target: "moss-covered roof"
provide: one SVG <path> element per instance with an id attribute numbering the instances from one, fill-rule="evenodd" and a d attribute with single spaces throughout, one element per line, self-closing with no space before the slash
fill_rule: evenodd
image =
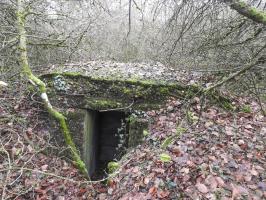
<path id="1" fill-rule="evenodd" d="M 126 80 L 130 79 L 135 80 L 149 81 L 176 82 L 176 81 L 181 82 L 186 82 L 187 75 L 185 72 L 176 70 L 172 68 L 165 66 L 160 63 L 152 63 L 154 64 L 146 63 L 121 63 L 109 61 L 91 61 L 84 63 L 80 63 L 60 65 L 54 65 L 50 67 L 46 73 L 61 73 L 82 74 L 82 75 L 94 78 L 101 79 Z"/>
<path id="2" fill-rule="evenodd" d="M 162 104 L 167 99 L 172 96 L 183 99 L 192 97 L 201 93 L 201 89 L 197 85 L 189 84 L 185 77 L 187 77 L 184 73 L 166 67 L 160 64 L 124 63 L 104 62 L 96 62 L 92 61 L 84 64 L 70 64 L 62 66 L 53 66 L 45 73 L 39 76 L 46 83 L 51 102 L 58 107 L 75 108 L 82 108 L 100 110 L 123 108 L 126 109 L 147 109 L 157 107 Z"/>

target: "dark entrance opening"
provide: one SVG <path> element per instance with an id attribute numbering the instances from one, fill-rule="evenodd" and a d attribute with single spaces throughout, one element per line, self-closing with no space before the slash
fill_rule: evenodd
<path id="1" fill-rule="evenodd" d="M 92 179 L 97 179 L 102 178 L 105 174 L 106 169 L 108 162 L 120 159 L 127 147 L 128 141 L 128 125 L 126 121 L 127 113 L 115 111 L 101 112 L 93 110 L 88 110 L 86 114 L 85 121 L 85 127 L 84 134 L 85 132 L 84 152 L 83 156 L 88 169 L 89 174 Z"/>

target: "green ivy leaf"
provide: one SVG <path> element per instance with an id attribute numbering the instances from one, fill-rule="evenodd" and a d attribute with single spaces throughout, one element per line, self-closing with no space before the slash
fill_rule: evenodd
<path id="1" fill-rule="evenodd" d="M 117 162 L 112 161 L 108 163 L 107 168 L 109 173 L 112 173 L 116 171 L 119 167 L 119 163 Z"/>
<path id="2" fill-rule="evenodd" d="M 160 155 L 160 160 L 163 162 L 170 162 L 171 160 L 171 159 L 170 155 L 163 153 Z"/>
<path id="3" fill-rule="evenodd" d="M 174 142 L 174 138 L 173 137 L 169 137 L 165 139 L 162 144 L 161 147 L 165 149 L 165 148 Z"/>
<path id="4" fill-rule="evenodd" d="M 145 136 L 149 135 L 149 132 L 147 130 L 143 130 L 143 136 Z"/>
<path id="5" fill-rule="evenodd" d="M 174 142 L 176 138 L 177 138 L 183 133 L 188 130 L 186 128 L 180 127 L 178 126 L 176 130 L 176 134 L 165 139 L 162 144 L 161 147 L 164 149 Z"/>

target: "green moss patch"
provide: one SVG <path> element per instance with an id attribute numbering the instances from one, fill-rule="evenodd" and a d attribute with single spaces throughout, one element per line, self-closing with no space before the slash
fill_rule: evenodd
<path id="1" fill-rule="evenodd" d="M 172 83 L 150 80 L 146 81 L 135 79 L 127 79 L 127 80 L 107 78 L 98 78 L 86 76 L 80 73 L 66 72 L 64 73 L 53 73 L 42 75 L 41 77 L 49 88 L 50 95 L 54 103 L 61 107 L 67 107 L 84 108 L 96 110 L 101 110 L 119 108 L 125 108 L 147 110 L 145 109 L 157 108 L 165 102 L 169 97 L 173 97 L 183 99 L 188 99 L 195 96 L 200 96 L 202 93 L 202 89 L 196 85 L 185 85 L 178 82 Z M 227 109 L 231 109 L 230 101 L 223 97 L 217 93 L 213 93 L 208 96 L 214 101 Z"/>

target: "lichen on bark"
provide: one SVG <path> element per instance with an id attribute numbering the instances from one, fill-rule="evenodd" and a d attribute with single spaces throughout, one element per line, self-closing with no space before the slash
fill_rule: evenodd
<path id="1" fill-rule="evenodd" d="M 223 0 L 227 3 L 229 3 L 230 7 L 235 10 L 240 14 L 254 21 L 255 22 L 260 23 L 266 25 L 266 12 L 253 7 L 248 5 L 246 2 L 239 0 Z"/>
<path id="2" fill-rule="evenodd" d="M 59 112 L 55 109 L 51 105 L 46 92 L 46 88 L 45 83 L 33 74 L 28 61 L 27 50 L 27 40 L 25 27 L 27 12 L 25 11 L 24 4 L 23 0 L 17 0 L 17 25 L 19 36 L 20 63 L 21 64 L 23 73 L 29 81 L 37 87 L 38 91 L 40 94 L 46 108 L 51 116 L 56 120 L 57 120 L 60 125 L 61 130 L 67 145 L 70 149 L 74 163 L 81 172 L 86 176 L 88 175 L 86 167 L 84 163 L 81 159 L 78 151 L 73 141 L 68 127 L 65 119 L 64 115 Z"/>

